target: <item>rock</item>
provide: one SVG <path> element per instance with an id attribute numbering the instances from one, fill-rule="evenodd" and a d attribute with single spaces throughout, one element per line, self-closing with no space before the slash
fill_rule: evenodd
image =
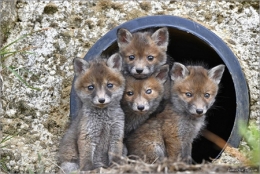
<path id="1" fill-rule="evenodd" d="M 10 33 L 10 30 L 13 29 L 14 26 L 16 21 L 17 21 L 16 4 L 17 0 L 7 1 L 9 0 L 3 0 L 1 1 L 0 2 L 0 48 L 1 48 L 3 44 L 6 40 L 8 37 Z"/>
<path id="2" fill-rule="evenodd" d="M 134 18 L 149 15 L 163 14 L 184 17 L 196 21 L 210 29 L 227 43 L 237 57 L 245 74 L 249 87 L 250 97 L 251 119 L 259 121 L 259 54 L 259 16 L 257 4 L 248 2 L 244 3 L 237 1 L 201 1 L 197 2 L 189 1 L 149 1 L 140 3 L 136 1 L 98 1 L 93 0 L 87 1 L 55 1 L 49 2 L 45 1 L 29 2 L 22 0 L 0 1 L 1 6 L 0 11 L 1 16 L 0 23 L 9 26 L 7 37 L 3 38 L 3 33 L 1 29 L 1 40 L 10 43 L 24 34 L 29 34 L 26 38 L 10 46 L 9 50 L 26 50 L 29 54 L 24 52 L 8 58 L 3 64 L 16 67 L 18 74 L 32 86 L 42 89 L 38 91 L 29 88 L 8 71 L 1 71 L 2 79 L 2 93 L 1 97 L 3 106 L 0 116 L 4 136 L 18 134 L 4 144 L 8 145 L 3 149 L 7 157 L 8 173 L 28 173 L 28 169 L 36 173 L 54 173 L 58 172 L 57 161 L 57 151 L 60 139 L 64 133 L 69 119 L 69 92 L 74 75 L 72 62 L 75 57 L 83 57 L 94 43 L 114 27 Z M 230 163 L 235 162 L 224 154 L 225 161 Z"/>

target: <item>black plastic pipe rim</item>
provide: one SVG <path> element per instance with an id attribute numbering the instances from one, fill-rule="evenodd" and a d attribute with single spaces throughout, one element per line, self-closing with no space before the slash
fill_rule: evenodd
<path id="1" fill-rule="evenodd" d="M 241 140 L 241 136 L 238 129 L 238 120 L 241 120 L 247 123 L 249 118 L 249 97 L 247 84 L 239 63 L 237 58 L 223 40 L 205 27 L 195 22 L 180 17 L 164 15 L 158 16 L 148 16 L 134 19 L 123 24 L 113 29 L 107 33 L 92 46 L 84 58 L 86 61 L 102 54 L 107 55 L 111 55 L 118 50 L 116 33 L 118 28 L 125 28 L 132 32 L 153 28 L 168 27 L 170 40 L 167 53 L 177 62 L 185 63 L 189 62 L 192 63 L 203 62 L 208 65 L 208 68 L 221 64 L 225 64 L 226 68 L 220 84 L 221 85 L 220 90 L 215 103 L 212 108 L 207 113 L 207 129 L 222 138 L 234 147 L 238 147 Z M 192 158 L 198 163 L 200 163 L 204 160 L 209 161 L 216 158 L 222 153 L 223 149 L 219 149 L 211 142 L 201 136 L 202 137 L 197 138 L 193 144 Z M 78 109 L 82 106 L 75 92 L 73 86 L 72 88 L 70 98 L 70 116 L 72 120 L 75 116 L 76 117 Z"/>

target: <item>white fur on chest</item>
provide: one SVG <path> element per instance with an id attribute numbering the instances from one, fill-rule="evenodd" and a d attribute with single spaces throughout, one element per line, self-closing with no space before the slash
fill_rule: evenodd
<path id="1" fill-rule="evenodd" d="M 196 134 L 194 138 L 196 138 L 198 135 L 201 129 L 204 127 L 205 123 L 204 119 L 205 119 L 205 116 L 203 116 L 204 118 L 200 118 L 200 120 L 195 123 L 195 130 Z"/>
<path id="2" fill-rule="evenodd" d="M 201 129 L 204 127 L 205 123 L 205 115 L 199 118 L 193 118 L 182 116 L 179 122 L 178 126 L 179 130 L 179 134 L 181 135 L 183 140 L 186 142 L 193 141 L 198 135 Z"/>

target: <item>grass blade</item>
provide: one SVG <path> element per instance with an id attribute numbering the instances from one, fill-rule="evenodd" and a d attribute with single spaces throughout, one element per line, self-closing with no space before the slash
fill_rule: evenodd
<path id="1" fill-rule="evenodd" d="M 1 58 L 2 60 L 1 59 L 2 62 L 7 58 L 18 53 L 32 54 L 36 54 L 32 52 L 28 52 L 20 50 L 21 51 L 9 52 L 8 52 L 4 54 L 9 54 Z M 1 52 L 0 55 L 1 57 Z"/>
<path id="2" fill-rule="evenodd" d="M 4 51 L 4 50 L 13 44 L 17 42 L 22 39 L 26 38 L 28 36 L 33 34 L 34 33 L 39 32 L 50 29 L 48 28 L 44 28 L 42 29 L 28 33 L 29 34 L 24 34 L 19 38 L 8 44 L 0 49 L 0 52 Z"/>
<path id="3" fill-rule="evenodd" d="M 10 67 L 5 67 L 10 71 L 24 84 L 29 88 L 33 89 L 34 90 L 38 90 L 36 91 L 42 90 L 40 88 L 36 88 L 30 85 L 16 72 L 13 68 L 9 66 Z"/>
<path id="4" fill-rule="evenodd" d="M 7 48 L 11 45 L 24 38 L 28 36 L 28 34 L 24 34 L 23 36 L 19 38 L 12 42 L 0 49 L 0 53 L 1 52 Z"/>

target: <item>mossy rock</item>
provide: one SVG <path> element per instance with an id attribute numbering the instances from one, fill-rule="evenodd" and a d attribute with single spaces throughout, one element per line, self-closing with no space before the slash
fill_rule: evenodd
<path id="1" fill-rule="evenodd" d="M 53 3 L 51 3 L 47 4 L 44 8 L 44 11 L 42 11 L 46 14 L 53 14 L 57 12 L 58 10 L 58 6 Z"/>

